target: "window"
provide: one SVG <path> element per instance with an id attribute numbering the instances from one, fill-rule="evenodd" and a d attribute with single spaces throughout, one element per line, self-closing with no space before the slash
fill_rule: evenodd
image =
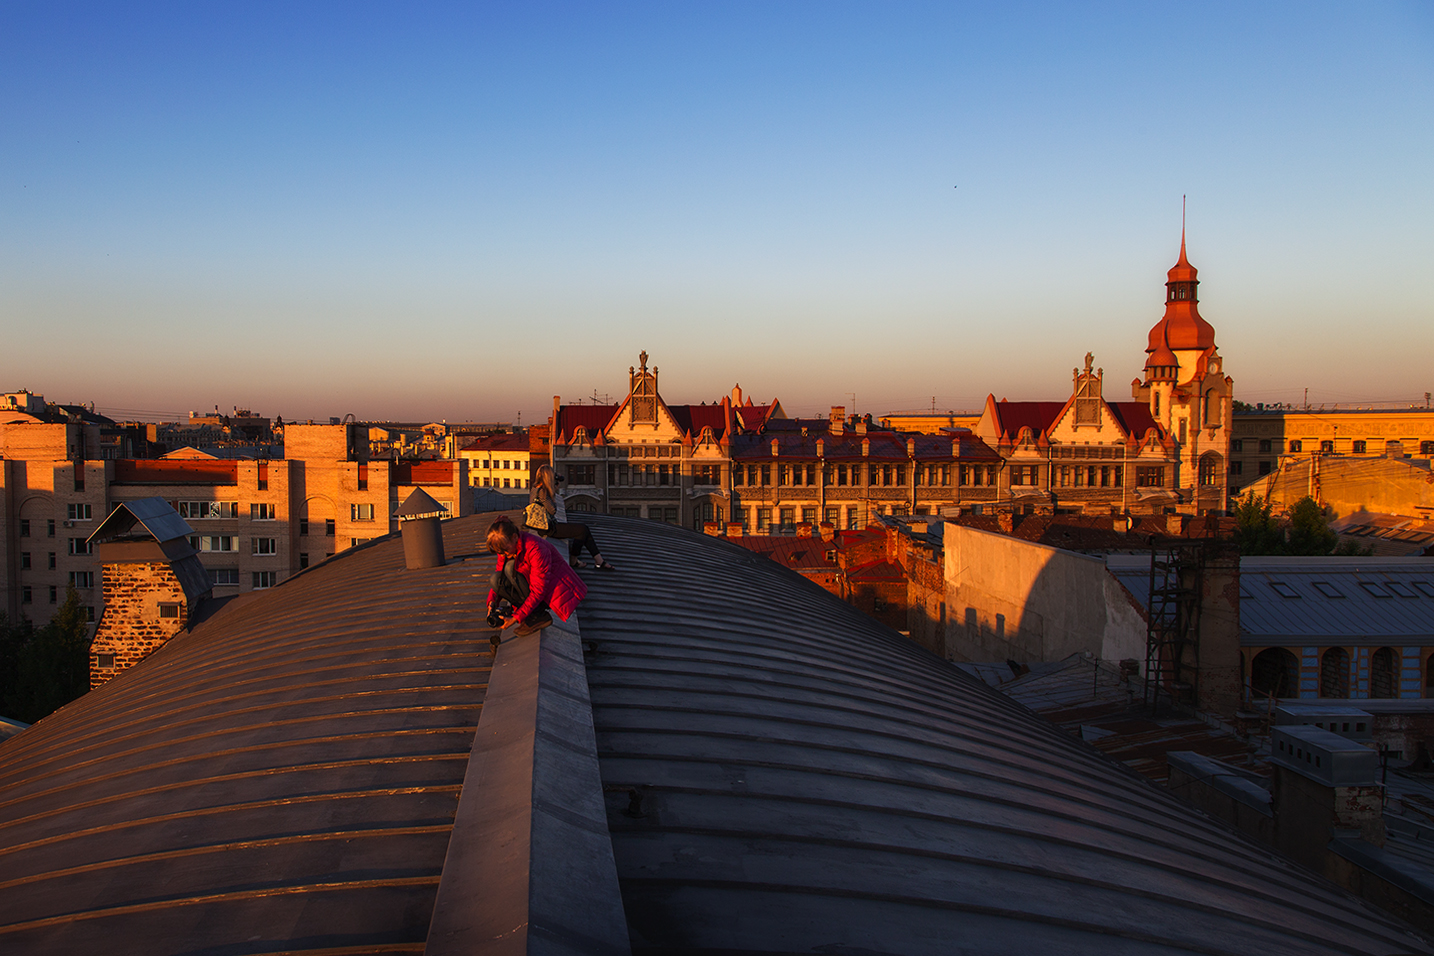
<path id="1" fill-rule="evenodd" d="M 257 503 L 250 506 L 250 516 L 251 520 L 261 520 L 270 521 L 275 520 L 276 514 L 275 504 L 270 503 Z"/>
<path id="2" fill-rule="evenodd" d="M 68 577 L 70 587 L 79 588 L 93 588 L 94 584 L 94 571 L 70 571 Z"/>
<path id="3" fill-rule="evenodd" d="M 1388 598 L 1392 596 L 1380 583 L 1364 581 L 1360 583 L 1362 588 L 1373 597 L 1380 598 Z"/>
<path id="4" fill-rule="evenodd" d="M 375 520 L 375 506 L 372 504 L 351 504 L 351 521 L 356 522 L 370 522 Z"/>
<path id="5" fill-rule="evenodd" d="M 77 538 L 73 537 L 68 540 L 69 555 L 88 555 L 93 553 L 92 546 L 87 542 L 85 538 Z"/>
<path id="6" fill-rule="evenodd" d="M 299 536 L 307 536 L 309 533 L 309 522 L 307 518 L 304 518 L 299 520 Z"/>
<path id="7" fill-rule="evenodd" d="M 205 535 L 203 536 L 191 536 L 190 541 L 192 546 L 197 550 L 203 552 L 232 552 L 236 550 L 236 537 L 227 535 L 221 536 Z"/>
<path id="8" fill-rule="evenodd" d="M 20 566 L 21 570 L 29 570 L 32 568 L 30 552 L 21 552 L 20 561 Z"/>
<path id="9" fill-rule="evenodd" d="M 330 537 L 334 536 L 336 532 L 335 523 L 335 519 L 329 518 L 331 519 L 325 519 L 325 535 Z"/>
<path id="10" fill-rule="evenodd" d="M 1262 461 L 1258 463 L 1258 476 L 1264 476 L 1269 474 L 1271 470 L 1271 463 L 1267 461 Z"/>
<path id="11" fill-rule="evenodd" d="M 368 490 L 368 467 L 367 463 L 359 463 L 357 467 L 357 490 L 362 491 Z"/>
<path id="12" fill-rule="evenodd" d="M 1232 439 L 1231 444 L 1231 453 L 1238 453 L 1242 451 L 1243 439 Z"/>
<path id="13" fill-rule="evenodd" d="M 238 517 L 238 502 L 231 502 L 179 501 L 177 510 L 182 518 L 199 520 L 220 519 L 232 519 Z"/>
<path id="14" fill-rule="evenodd" d="M 299 569 L 305 569 L 309 567 L 309 554 L 305 552 L 301 552 L 299 555 Z"/>
<path id="15" fill-rule="evenodd" d="M 1327 582 L 1319 581 L 1315 581 L 1312 586 L 1326 597 L 1334 599 L 1342 599 L 1346 596 L 1333 585 Z"/>
<path id="16" fill-rule="evenodd" d="M 1202 456 L 1199 460 L 1198 480 L 1201 486 L 1212 486 L 1217 484 L 1218 472 L 1218 462 L 1216 456 L 1208 454 Z"/>
<path id="17" fill-rule="evenodd" d="M 171 602 L 163 602 L 158 605 L 159 618 L 164 619 L 178 619 L 180 615 L 180 604 Z"/>
<path id="18" fill-rule="evenodd" d="M 567 469 L 568 482 L 572 484 L 591 485 L 595 484 L 595 465 L 569 465 Z"/>
<path id="19" fill-rule="evenodd" d="M 360 546 L 369 542 L 373 538 L 357 537 L 352 537 L 350 540 L 350 547 L 355 548 Z"/>
<path id="20" fill-rule="evenodd" d="M 54 519 L 47 519 L 47 536 L 52 538 L 56 536 L 56 523 Z"/>
<path id="21" fill-rule="evenodd" d="M 1334 451 L 1334 444 L 1332 440 L 1322 440 L 1320 443 L 1320 452 L 1323 454 L 1332 454 Z"/>
<path id="22" fill-rule="evenodd" d="M 788 507 L 780 508 L 780 522 L 783 527 L 795 527 L 795 508 Z"/>
<path id="23" fill-rule="evenodd" d="M 257 490 L 262 491 L 268 490 L 268 462 L 260 462 L 257 466 L 256 483 L 257 481 Z"/>
<path id="24" fill-rule="evenodd" d="M 828 507 L 824 509 L 823 523 L 829 523 L 836 527 L 839 522 L 839 509 L 835 507 Z"/>
<path id="25" fill-rule="evenodd" d="M 1365 454 L 1366 452 L 1367 444 L 1365 440 L 1353 440 L 1351 446 L 1352 454 Z"/>
<path id="26" fill-rule="evenodd" d="M 760 467 L 760 477 L 762 486 L 769 486 L 771 483 L 771 465 L 764 465 Z"/>
<path id="27" fill-rule="evenodd" d="M 55 570 L 57 566 L 57 556 L 55 552 L 48 552 L 48 570 Z"/>
<path id="28" fill-rule="evenodd" d="M 508 460 L 502 460 L 502 468 L 506 470 L 511 468 L 511 462 Z"/>
<path id="29" fill-rule="evenodd" d="M 771 508 L 757 508 L 757 528 L 760 533 L 765 533 L 770 529 L 771 519 Z"/>
<path id="30" fill-rule="evenodd" d="M 1143 487 L 1164 487 L 1164 467 L 1140 466 L 1136 468 L 1137 485 Z"/>
<path id="31" fill-rule="evenodd" d="M 802 522 L 808 524 L 816 524 L 816 507 L 802 508 Z"/>
<path id="32" fill-rule="evenodd" d="M 239 586 L 239 572 L 237 568 L 222 568 L 220 569 L 210 569 L 209 572 L 210 581 L 213 586 Z"/>
<path id="33" fill-rule="evenodd" d="M 735 465 L 732 470 L 732 479 L 734 486 L 744 486 L 745 470 L 743 466 Z"/>
<path id="34" fill-rule="evenodd" d="M 85 521 L 92 520 L 92 505 L 88 504 L 69 504 L 67 507 L 67 519 L 71 521 Z"/>
<path id="35" fill-rule="evenodd" d="M 52 584 L 49 588 L 49 602 L 52 606 L 58 604 L 58 587 Z"/>
<path id="36" fill-rule="evenodd" d="M 1243 467 L 1243 461 L 1232 461 L 1229 467 L 1230 474 L 1236 476 L 1242 475 Z"/>
<path id="37" fill-rule="evenodd" d="M 1011 467 L 1011 485 L 1016 486 L 1034 486 L 1038 484 L 1038 478 L 1039 466 L 1029 465 L 1017 465 Z"/>
<path id="38" fill-rule="evenodd" d="M 272 555 L 277 553 L 276 538 L 256 537 L 252 539 L 252 554 L 257 555 Z"/>
<path id="39" fill-rule="evenodd" d="M 30 537 L 30 519 L 20 519 L 19 524 L 19 535 L 22 537 Z"/>
<path id="40" fill-rule="evenodd" d="M 1302 440 L 1291 440 L 1288 444 L 1289 453 L 1298 453 L 1302 452 Z"/>
<path id="41" fill-rule="evenodd" d="M 1258 445 L 1258 449 L 1260 453 L 1270 453 L 1272 450 L 1272 440 L 1268 439 L 1260 439 Z"/>
<path id="42" fill-rule="evenodd" d="M 115 664 L 115 655 L 112 653 L 98 653 L 96 656 L 96 664 L 97 668 L 108 669 L 114 668 Z"/>
<path id="43" fill-rule="evenodd" d="M 21 604 L 31 604 L 33 600 L 33 596 L 32 587 L 28 585 L 21 586 Z"/>
<path id="44" fill-rule="evenodd" d="M 1420 446 L 1420 454 L 1424 456 L 1434 456 L 1434 441 L 1421 441 Z"/>
<path id="45" fill-rule="evenodd" d="M 252 572 L 252 587 L 255 591 L 274 587 L 277 583 L 277 572 L 273 571 L 261 571 L 259 572 Z"/>
<path id="46" fill-rule="evenodd" d="M 1277 594 L 1283 598 L 1290 599 L 1300 599 L 1300 594 L 1292 586 L 1284 582 L 1278 581 L 1270 581 L 1270 588 Z"/>

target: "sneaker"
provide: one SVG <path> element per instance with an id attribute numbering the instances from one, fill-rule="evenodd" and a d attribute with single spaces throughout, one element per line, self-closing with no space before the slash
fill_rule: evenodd
<path id="1" fill-rule="evenodd" d="M 526 636 L 551 625 L 553 621 L 551 614 L 546 610 L 536 613 L 518 626 L 515 632 L 516 636 Z"/>

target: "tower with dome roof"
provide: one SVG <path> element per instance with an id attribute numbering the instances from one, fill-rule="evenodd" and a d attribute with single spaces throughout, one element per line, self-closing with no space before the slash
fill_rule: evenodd
<path id="1" fill-rule="evenodd" d="M 1183 224 L 1179 260 L 1168 272 L 1165 312 L 1149 332 L 1144 378 L 1132 381 L 1132 397 L 1148 404 L 1151 415 L 1172 438 L 1176 446 L 1176 473 L 1168 486 L 1180 492 L 1180 511 L 1197 514 L 1225 509 L 1232 424 L 1233 379 L 1224 374 L 1213 327 L 1199 314 L 1197 269 L 1187 259 L 1185 235 Z"/>

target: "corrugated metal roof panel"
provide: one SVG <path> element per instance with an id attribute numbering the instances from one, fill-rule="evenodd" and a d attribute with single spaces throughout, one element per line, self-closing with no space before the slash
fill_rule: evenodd
<path id="1" fill-rule="evenodd" d="M 1284 558 L 1246 557 L 1241 559 L 1240 615 L 1242 639 L 1251 644 L 1274 641 L 1307 640 L 1313 643 L 1382 644 L 1394 639 L 1416 644 L 1434 644 L 1434 558 L 1327 557 Z M 1149 556 L 1127 556 L 1108 560 L 1108 568 L 1143 606 L 1148 606 Z"/>
<path id="2" fill-rule="evenodd" d="M 1265 953 L 1372 952 L 1423 946 L 1366 905 L 1300 874 L 1270 851 L 1242 839 L 1019 706 L 787 571 L 721 542 L 662 524 L 588 515 L 595 534 L 621 568 L 621 587 L 593 589 L 581 612 L 610 831 L 635 951 L 990 953 Z"/>

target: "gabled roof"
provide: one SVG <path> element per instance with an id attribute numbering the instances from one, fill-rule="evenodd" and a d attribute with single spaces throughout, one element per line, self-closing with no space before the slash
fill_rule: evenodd
<path id="1" fill-rule="evenodd" d="M 1013 402 L 1003 399 L 992 404 L 997 434 L 1008 438 L 1013 441 L 1017 439 L 1022 428 L 1030 427 L 1036 437 L 1046 434 L 1068 402 L 1026 401 Z"/>
<path id="2" fill-rule="evenodd" d="M 1122 402 L 1106 402 L 1107 406 L 1129 438 L 1142 439 L 1150 429 L 1155 428 L 1158 435 L 1163 431 L 1151 415 L 1148 407 L 1144 402 L 1126 401 Z"/>
<path id="3" fill-rule="evenodd" d="M 578 405 L 560 405 L 555 417 L 552 439 L 555 445 L 572 441 L 577 428 L 582 427 L 586 429 L 590 440 L 603 433 L 612 422 L 619 409 L 619 405 Z"/>
<path id="4" fill-rule="evenodd" d="M 725 433 L 726 417 L 723 406 L 720 402 L 713 404 L 685 405 L 668 405 L 667 407 L 680 428 L 695 441 L 699 438 L 703 429 L 710 426 L 714 438 L 720 441 Z"/>
<path id="5" fill-rule="evenodd" d="M 163 498 L 149 497 L 118 504 L 86 540 L 90 542 L 100 542 L 127 535 L 138 525 L 145 533 L 161 544 L 192 535 L 193 530 Z"/>

